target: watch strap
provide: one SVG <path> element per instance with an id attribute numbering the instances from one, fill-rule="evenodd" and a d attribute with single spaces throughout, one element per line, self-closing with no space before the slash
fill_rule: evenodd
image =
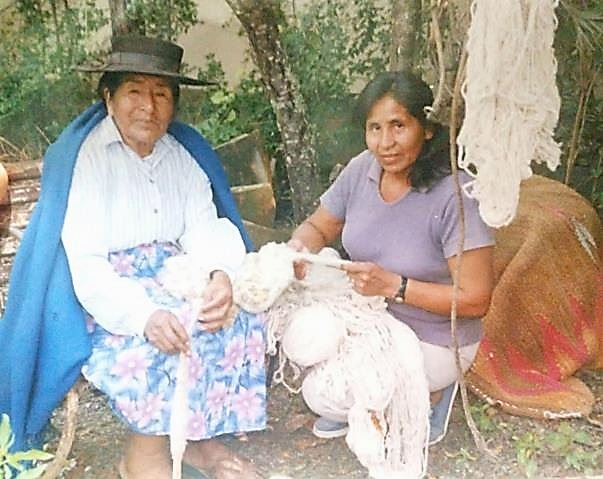
<path id="1" fill-rule="evenodd" d="M 405 302 L 405 297 L 408 280 L 408 278 L 404 276 L 401 276 L 400 286 L 399 286 L 398 290 L 395 294 L 393 299 L 397 304 L 401 304 Z"/>

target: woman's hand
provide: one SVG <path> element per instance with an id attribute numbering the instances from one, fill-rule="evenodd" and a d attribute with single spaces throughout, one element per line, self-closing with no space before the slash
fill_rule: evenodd
<path id="1" fill-rule="evenodd" d="M 377 296 L 392 297 L 396 292 L 398 288 L 400 280 L 400 276 L 395 273 L 387 271 L 376 264 L 371 262 L 351 262 L 342 267 L 346 272 L 355 291 L 366 296 Z"/>
<path id="2" fill-rule="evenodd" d="M 302 260 L 298 260 L 293 263 L 294 272 L 296 279 L 301 280 L 305 278 L 306 272 L 306 262 Z M 295 238 L 293 238 L 288 241 L 287 246 L 295 251 L 302 252 L 307 252 L 308 250 L 300 240 Z"/>
<path id="3" fill-rule="evenodd" d="M 167 310 L 157 310 L 151 315 L 144 328 L 144 334 L 148 341 L 161 351 L 167 354 L 174 354 L 180 352 L 190 355 L 190 341 L 187 333 L 185 329 L 181 324 L 176 316 Z"/>
<path id="4" fill-rule="evenodd" d="M 203 330 L 209 332 L 215 332 L 221 329 L 228 320 L 228 315 L 233 304 L 233 296 L 232 285 L 229 277 L 224 271 L 215 271 L 205 290 L 203 295 L 204 303 L 199 315 L 199 320 L 202 324 Z"/>

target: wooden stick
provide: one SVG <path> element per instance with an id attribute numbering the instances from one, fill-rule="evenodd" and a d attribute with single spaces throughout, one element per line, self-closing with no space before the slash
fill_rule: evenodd
<path id="1" fill-rule="evenodd" d="M 328 257 L 316 254 L 299 252 L 294 255 L 294 260 L 300 260 L 308 262 L 317 265 L 332 267 L 340 269 L 344 269 L 344 266 L 352 262 L 348 260 L 343 260 L 338 258 Z"/>

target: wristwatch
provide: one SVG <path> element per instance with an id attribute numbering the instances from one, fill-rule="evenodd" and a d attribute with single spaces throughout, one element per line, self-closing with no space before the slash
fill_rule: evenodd
<path id="1" fill-rule="evenodd" d="M 405 294 L 408 281 L 408 278 L 404 276 L 401 276 L 400 286 L 399 287 L 393 298 L 393 301 L 398 304 L 403 304 L 405 301 Z"/>

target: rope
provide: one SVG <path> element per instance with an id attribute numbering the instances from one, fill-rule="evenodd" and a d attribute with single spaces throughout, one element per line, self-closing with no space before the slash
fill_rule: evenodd
<path id="1" fill-rule="evenodd" d="M 557 67 L 553 49 L 554 33 L 557 23 L 554 10 L 558 0 L 474 0 L 471 8 L 472 18 L 467 41 L 467 71 L 464 93 L 466 112 L 463 124 L 457 140 L 459 147 L 459 165 L 475 178 L 466 188 L 467 193 L 479 201 L 480 214 L 488 225 L 498 227 L 509 224 L 515 215 L 519 199 L 519 183 L 532 175 L 531 162 L 544 163 L 553 171 L 559 164 L 560 146 L 553 140 L 553 131 L 557 124 L 560 106 L 560 99 L 555 80 Z"/>

